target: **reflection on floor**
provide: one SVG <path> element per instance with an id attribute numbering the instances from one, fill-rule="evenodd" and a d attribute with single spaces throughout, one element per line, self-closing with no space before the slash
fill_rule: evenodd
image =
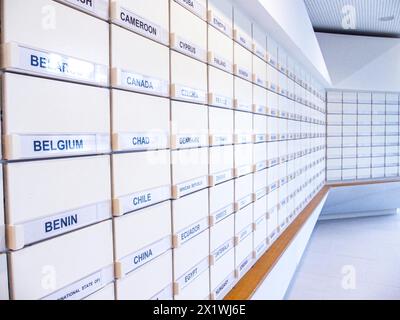
<path id="1" fill-rule="evenodd" d="M 336 299 L 400 299 L 400 215 L 391 215 L 366 218 L 362 218 L 326 221 L 318 222 L 305 253 L 286 295 L 286 299 L 294 300 L 305 299 L 321 299 L 325 300 Z"/>

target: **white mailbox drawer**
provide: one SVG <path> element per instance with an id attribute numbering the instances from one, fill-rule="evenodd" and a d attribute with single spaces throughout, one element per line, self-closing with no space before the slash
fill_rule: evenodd
<path id="1" fill-rule="evenodd" d="M 243 208 L 252 202 L 253 202 L 253 174 L 248 174 L 250 175 L 243 176 L 239 178 L 235 179 L 235 207 L 236 211 L 237 211 Z"/>
<path id="2" fill-rule="evenodd" d="M 230 215 L 234 212 L 234 181 L 232 180 L 227 182 L 226 182 L 216 186 L 209 189 L 209 202 L 210 220 L 210 224 L 213 225 L 221 221 L 226 217 Z"/>
<path id="3" fill-rule="evenodd" d="M 72 81 L 92 83 L 103 86 L 108 86 L 109 44 L 109 28 L 108 23 L 74 9 L 50 0 L 25 1 L 21 0 L 3 0 L 4 17 L 2 28 L 2 39 L 4 44 L 2 67 L 8 69 L 50 77 L 67 79 Z M 40 10 L 40 8 L 51 8 L 51 14 L 45 15 L 47 11 Z M 21 15 L 25 17 L 23 25 L 19 25 Z"/>
<path id="4" fill-rule="evenodd" d="M 229 73 L 233 73 L 233 41 L 210 26 L 208 28 L 209 32 L 208 37 L 208 63 L 213 66 Z"/>
<path id="5" fill-rule="evenodd" d="M 9 300 L 8 272 L 7 269 L 7 258 L 6 254 L 0 254 L 0 301 L 3 300 Z"/>
<path id="6" fill-rule="evenodd" d="M 252 91 L 253 93 L 252 83 L 235 76 L 234 79 L 235 96 L 234 105 L 235 109 L 243 111 L 252 112 L 253 108 L 253 104 Z"/>
<path id="7" fill-rule="evenodd" d="M 209 105 L 218 107 L 227 108 L 233 108 L 233 99 L 234 79 L 233 75 L 229 74 L 211 66 L 210 66 L 208 70 L 208 75 L 209 83 L 208 81 L 209 89 L 209 94 L 208 99 Z"/>
<path id="8" fill-rule="evenodd" d="M 170 39 L 172 48 L 192 58 L 197 59 L 203 62 L 207 62 L 207 23 L 204 21 L 195 17 L 188 11 L 180 5 L 173 1 L 170 1 L 170 17 L 171 35 Z M 184 1 L 182 2 L 186 3 L 188 2 Z"/>
<path id="9" fill-rule="evenodd" d="M 176 52 L 171 52 L 171 98 L 175 99 L 203 104 L 207 103 L 207 65 L 191 58 Z"/>
<path id="10" fill-rule="evenodd" d="M 218 108 L 210 107 L 209 110 L 209 125 L 210 141 L 210 145 L 214 146 L 219 145 L 228 145 L 233 143 L 234 123 L 234 110 L 227 110 Z"/>
<path id="11" fill-rule="evenodd" d="M 233 145 L 229 145 L 227 146 L 223 146 L 213 147 L 209 148 L 209 182 L 210 186 L 214 186 L 217 184 L 222 183 L 233 178 L 234 158 Z"/>
<path id="12" fill-rule="evenodd" d="M 175 295 L 179 295 L 182 291 L 192 283 L 204 272 L 208 274 L 210 258 L 209 257 L 209 232 L 205 231 L 200 234 L 178 248 L 174 250 L 174 287 Z"/>
<path id="13" fill-rule="evenodd" d="M 254 142 L 257 143 L 261 143 L 267 141 L 267 117 L 262 115 L 254 115 L 253 126 L 254 124 Z"/>
<path id="14" fill-rule="evenodd" d="M 210 228 L 210 245 L 211 265 L 215 265 L 218 261 L 234 247 L 235 225 L 235 219 L 234 215 L 230 215 L 230 216 L 223 220 L 221 222 Z"/>
<path id="15" fill-rule="evenodd" d="M 170 199 L 171 195 L 170 182 L 170 152 L 167 150 L 163 151 L 154 151 L 118 154 L 112 155 L 113 185 L 113 213 L 117 216 L 130 212 Z"/>
<path id="16" fill-rule="evenodd" d="M 155 95 L 164 96 L 169 97 L 169 48 L 117 26 L 111 25 L 111 71 L 111 84 L 113 87 Z M 146 63 L 146 61 L 151 61 L 151 63 Z"/>
<path id="17" fill-rule="evenodd" d="M 126 277 L 116 282 L 116 295 L 118 300 L 173 300 L 172 269 L 172 250 L 168 250 L 168 251 L 131 273 Z"/>
<path id="18" fill-rule="evenodd" d="M 186 243 L 209 228 L 209 216 L 208 211 L 209 195 L 208 190 L 204 189 L 204 190 L 192 194 L 172 202 L 172 215 L 173 243 L 174 247 L 177 248 Z"/>
<path id="19" fill-rule="evenodd" d="M 259 57 L 263 62 L 267 61 L 267 38 L 265 30 L 262 29 L 255 24 L 253 22 L 253 52 L 255 56 Z M 266 64 L 265 66 L 265 73 L 266 71 Z"/>
<path id="20" fill-rule="evenodd" d="M 267 91 L 267 113 L 268 115 L 276 117 L 278 114 L 278 96 L 276 93 L 269 91 Z"/>
<path id="21" fill-rule="evenodd" d="M 82 300 L 95 301 L 110 301 L 115 300 L 115 286 L 113 282 L 102 289 L 92 294 L 84 299 Z"/>
<path id="22" fill-rule="evenodd" d="M 242 144 L 240 145 L 235 145 L 234 148 L 234 155 L 235 177 L 240 177 L 244 175 L 246 175 L 253 172 L 253 145 L 251 144 Z"/>
<path id="23" fill-rule="evenodd" d="M 156 258 L 171 248 L 171 204 L 169 200 L 165 202 L 146 208 L 124 216 L 120 217 L 114 219 L 114 238 L 115 248 L 116 274 L 117 278 L 121 278 Z"/>
<path id="24" fill-rule="evenodd" d="M 268 142 L 267 145 L 267 163 L 268 167 L 272 167 L 277 165 L 279 163 L 279 159 L 278 142 Z"/>
<path id="25" fill-rule="evenodd" d="M 210 267 L 211 300 L 222 300 L 225 296 L 233 286 L 235 281 L 235 272 L 234 274 L 235 266 L 235 250 L 232 249 L 219 259 L 215 264 Z"/>
<path id="26" fill-rule="evenodd" d="M 253 221 L 256 222 L 262 217 L 266 216 L 268 211 L 267 204 L 267 197 L 265 196 L 263 197 L 258 199 L 254 202 L 253 207 L 254 205 Z"/>
<path id="27" fill-rule="evenodd" d="M 0 199 L 2 199 L 3 200 L 0 204 L 0 253 L 4 252 L 6 248 L 5 234 L 4 209 L 4 202 L 3 186 L 1 183 L 0 188 Z M 3 181 L 3 168 L 4 167 L 0 166 L 0 181 Z M 233 193 L 232 196 L 233 198 Z M 1 297 L 0 299 L 1 301 Z"/>
<path id="28" fill-rule="evenodd" d="M 90 157 L 28 162 L 10 163 L 5 166 L 6 192 L 6 201 L 8 224 L 8 245 L 10 249 L 15 250 L 22 248 L 26 245 L 46 239 L 110 218 L 111 209 L 110 162 L 109 156 Z"/>
<path id="29" fill-rule="evenodd" d="M 175 300 L 210 300 L 210 289 L 209 285 L 210 278 L 209 269 L 206 269 L 199 275 L 189 284 L 185 287 L 175 292 Z"/>
<path id="30" fill-rule="evenodd" d="M 172 157 L 172 182 L 173 186 L 172 191 L 172 198 L 177 199 L 186 195 L 203 189 L 208 187 L 208 165 L 209 167 L 208 157 L 209 153 L 208 148 L 200 148 L 196 149 L 192 149 L 175 151 L 171 151 Z"/>
<path id="31" fill-rule="evenodd" d="M 163 0 L 147 1 L 115 0 L 111 0 L 111 5 L 110 9 L 112 22 L 141 35 L 148 38 L 163 44 L 168 45 L 169 43 L 169 14 L 168 16 L 169 8 L 168 2 Z"/>
<path id="32" fill-rule="evenodd" d="M 208 146 L 209 141 L 208 128 L 208 109 L 206 106 L 183 102 L 175 101 L 171 101 L 171 148 L 176 149 L 181 149 L 203 147 Z"/>
<path id="33" fill-rule="evenodd" d="M 112 142 L 114 151 L 145 151 L 150 150 L 165 149 L 169 147 L 170 117 L 170 103 L 168 99 L 118 90 L 112 90 L 112 122 L 113 134 Z"/>
<path id="34" fill-rule="evenodd" d="M 265 88 L 267 87 L 267 65 L 265 61 L 254 55 L 253 56 L 253 82 L 256 84 Z"/>
<path id="35" fill-rule="evenodd" d="M 18 300 L 34 300 L 38 299 L 51 300 L 78 300 L 86 297 L 114 281 L 112 226 L 111 220 L 49 240 L 10 254 L 10 260 L 12 291 L 12 298 Z M 26 272 L 26 265 L 29 265 L 29 273 Z M 49 284 L 45 287 L 43 283 Z"/>
<path id="36" fill-rule="evenodd" d="M 109 92 L 105 89 L 79 85 L 14 74 L 6 73 L 3 79 L 3 95 L 4 143 L 5 159 L 14 160 L 33 158 L 43 158 L 89 154 L 110 152 L 110 125 L 109 102 Z M 43 95 L 43 88 L 49 88 L 47 94 Z M 24 90 L 24 95 L 19 94 L 22 86 Z"/>
<path id="37" fill-rule="evenodd" d="M 253 239 L 253 243 L 255 255 L 256 259 L 257 259 L 264 253 L 267 248 L 267 221 L 266 216 L 261 217 L 255 221 L 254 226 L 255 224 L 255 229 Z"/>

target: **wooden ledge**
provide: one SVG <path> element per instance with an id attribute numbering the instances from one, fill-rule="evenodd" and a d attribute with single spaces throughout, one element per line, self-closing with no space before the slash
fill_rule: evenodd
<path id="1" fill-rule="evenodd" d="M 369 185 L 387 183 L 400 182 L 400 178 L 388 179 L 372 180 L 332 183 L 326 184 L 317 194 L 305 208 L 259 259 L 228 294 L 224 300 L 246 300 L 250 299 L 272 270 L 283 254 L 290 245 L 293 240 L 323 199 L 328 192 L 332 188 Z"/>

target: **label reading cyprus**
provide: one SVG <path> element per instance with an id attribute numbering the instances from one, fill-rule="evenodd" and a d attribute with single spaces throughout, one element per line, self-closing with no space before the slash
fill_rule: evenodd
<path id="1" fill-rule="evenodd" d="M 187 40 L 180 37 L 175 34 L 171 37 L 171 47 L 180 52 L 191 57 L 201 61 L 206 62 L 207 55 L 205 50 L 201 48 L 197 45 Z"/>
<path id="2" fill-rule="evenodd" d="M 61 2 L 83 10 L 104 19 L 108 19 L 108 7 L 109 5 L 108 0 L 58 0 Z"/>
<path id="3" fill-rule="evenodd" d="M 104 86 L 108 84 L 108 70 L 107 66 L 97 64 L 56 53 L 26 47 L 15 44 L 11 44 L 11 65 L 5 67 L 8 68 L 19 69 L 38 74 L 45 75 L 52 77 L 57 77 L 78 81 L 82 81 Z M 18 54 L 18 58 L 14 56 L 15 51 Z M 10 47 L 7 44 L 5 48 Z"/>
<path id="4" fill-rule="evenodd" d="M 164 96 L 169 96 L 169 82 L 165 80 L 153 78 L 148 76 L 130 72 L 128 71 L 122 70 L 118 72 L 117 81 L 116 85 L 129 90 L 135 91 L 157 95 Z"/>

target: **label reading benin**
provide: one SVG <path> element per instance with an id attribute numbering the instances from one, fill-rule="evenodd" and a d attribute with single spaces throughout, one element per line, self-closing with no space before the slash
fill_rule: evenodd
<path id="1" fill-rule="evenodd" d="M 115 149 L 126 151 L 124 150 L 144 151 L 151 150 L 156 150 L 165 149 L 169 147 L 168 137 L 168 133 L 164 132 L 150 132 L 146 133 L 122 133 L 117 135 L 117 141 Z"/>
<path id="2" fill-rule="evenodd" d="M 174 195 L 175 198 L 179 198 L 183 196 L 187 195 L 191 193 L 196 192 L 204 188 L 208 187 L 208 176 L 204 176 L 190 181 L 179 184 L 175 187 L 176 191 Z"/>
<path id="3" fill-rule="evenodd" d="M 155 204 L 159 203 L 163 201 L 168 200 L 171 198 L 170 186 L 163 186 L 158 188 L 150 190 L 140 192 L 129 195 L 119 198 L 119 213 L 123 214 L 141 209 L 149 206 Z"/>
<path id="4" fill-rule="evenodd" d="M 111 203 L 107 201 L 104 202 L 72 210 L 56 215 L 28 222 L 21 224 L 24 231 L 24 245 L 30 244 L 75 230 L 107 219 L 111 217 Z"/>
<path id="5" fill-rule="evenodd" d="M 80 280 L 41 299 L 42 300 L 81 300 L 96 292 L 101 289 L 114 280 L 114 270 L 113 266 L 109 266 Z"/>
<path id="6" fill-rule="evenodd" d="M 108 19 L 108 7 L 109 5 L 108 0 L 58 0 L 61 2 L 66 4 L 70 4 L 71 6 L 79 8 L 85 11 L 93 14 L 99 17 L 104 19 Z"/>
<path id="7" fill-rule="evenodd" d="M 182 38 L 175 34 L 172 34 L 171 39 L 171 47 L 178 51 L 195 59 L 199 60 L 206 63 L 207 57 L 206 51 L 195 44 Z"/>
<path id="8" fill-rule="evenodd" d="M 209 220 L 207 216 L 206 218 L 205 218 L 186 228 L 177 233 L 176 238 L 177 236 L 177 241 L 176 245 L 178 246 L 183 244 L 185 243 L 199 234 L 205 230 L 209 228 Z"/>
<path id="9" fill-rule="evenodd" d="M 232 286 L 235 280 L 235 276 L 233 272 L 228 276 L 228 277 L 223 280 L 221 284 L 218 285 L 216 289 L 213 290 L 214 295 L 217 300 L 222 299 L 223 299 Z"/>
<path id="10" fill-rule="evenodd" d="M 113 18 L 113 22 L 117 23 L 119 25 L 135 32 L 146 37 L 165 45 L 169 45 L 169 37 L 168 32 L 158 25 L 151 22 L 135 14 L 124 8 L 120 7 L 118 11 L 118 16 Z"/>
<path id="11" fill-rule="evenodd" d="M 116 85 L 129 90 L 135 91 L 168 97 L 169 95 L 169 82 L 165 80 L 153 78 L 148 76 L 134 73 L 128 71 L 120 70 L 122 71 L 117 70 L 118 75 L 117 78 L 118 79 Z"/>
<path id="12" fill-rule="evenodd" d="M 76 134 L 69 134 L 67 135 L 19 135 L 11 136 L 11 149 L 12 151 L 10 157 L 14 159 L 25 158 L 35 158 L 55 156 L 78 155 L 78 154 L 105 153 L 110 151 L 110 138 L 108 134 L 90 134 L 84 135 Z"/>
<path id="13" fill-rule="evenodd" d="M 204 20 L 206 20 L 206 9 L 202 4 L 195 0 L 173 0 L 177 3 L 181 5 L 199 17 Z"/>
<path id="14" fill-rule="evenodd" d="M 158 257 L 167 251 L 172 247 L 171 237 L 169 236 L 148 246 L 121 259 L 119 262 L 121 266 L 121 271 L 122 275 L 126 275 L 147 263 Z"/>
<path id="15" fill-rule="evenodd" d="M 108 85 L 108 67 L 56 53 L 47 51 L 34 49 L 14 44 L 8 44 L 12 46 L 10 54 L 18 51 L 18 59 L 13 56 L 11 58 L 12 62 L 10 66 L 5 66 L 12 68 L 19 69 L 38 74 L 46 75 L 52 77 L 58 77 L 77 81 L 81 81 L 104 86 Z"/>
<path id="16" fill-rule="evenodd" d="M 225 218 L 233 213 L 234 213 L 234 204 L 231 204 L 227 206 L 221 209 L 220 209 L 212 214 L 210 215 L 214 217 L 214 223 L 217 223 L 221 221 Z"/>
<path id="17" fill-rule="evenodd" d="M 207 103 L 207 93 L 204 91 L 179 85 L 174 84 L 172 87 L 173 88 L 172 93 L 173 98 L 182 100 L 187 101 L 205 104 Z"/>
<path id="18" fill-rule="evenodd" d="M 188 271 L 183 274 L 176 282 L 178 283 L 180 289 L 184 288 L 192 282 L 206 270 L 209 268 L 209 257 L 207 257 L 195 266 Z"/>

